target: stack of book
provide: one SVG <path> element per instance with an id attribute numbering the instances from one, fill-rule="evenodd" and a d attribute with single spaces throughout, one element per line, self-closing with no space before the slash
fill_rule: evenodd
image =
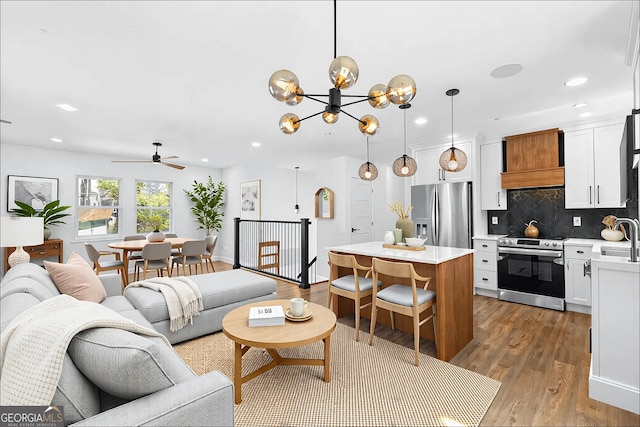
<path id="1" fill-rule="evenodd" d="M 282 306 L 265 306 L 263 307 L 250 307 L 249 316 L 249 327 L 272 326 L 279 326 L 285 324 L 285 315 Z"/>

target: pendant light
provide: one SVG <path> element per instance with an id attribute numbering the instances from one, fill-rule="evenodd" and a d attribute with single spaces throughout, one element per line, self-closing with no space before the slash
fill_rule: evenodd
<path id="1" fill-rule="evenodd" d="M 451 147 L 443 152 L 440 157 L 439 162 L 442 169 L 448 172 L 459 172 L 463 170 L 467 163 L 467 156 L 463 151 L 454 147 L 453 122 L 454 117 L 453 102 L 453 97 L 460 92 L 458 89 L 451 89 L 446 92 L 446 95 L 451 97 Z"/>
<path id="2" fill-rule="evenodd" d="M 400 157 L 395 160 L 392 167 L 394 174 L 400 177 L 407 177 L 411 176 L 415 174 L 417 170 L 417 164 L 415 160 L 411 157 L 406 154 L 406 110 L 412 106 L 408 103 L 399 106 L 399 108 L 403 110 L 404 116 L 404 154 Z"/>
<path id="3" fill-rule="evenodd" d="M 367 181 L 372 181 L 376 179 L 378 175 L 378 171 L 376 166 L 372 163 L 370 163 L 369 158 L 369 137 L 366 138 L 367 156 L 367 161 L 361 165 L 358 171 L 358 174 L 361 179 Z"/>
<path id="4" fill-rule="evenodd" d="M 295 168 L 295 203 L 294 210 L 295 214 L 298 214 L 299 212 L 298 195 L 298 174 L 299 168 L 297 165 Z"/>

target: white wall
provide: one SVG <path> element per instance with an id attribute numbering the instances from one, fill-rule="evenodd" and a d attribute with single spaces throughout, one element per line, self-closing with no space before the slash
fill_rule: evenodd
<path id="1" fill-rule="evenodd" d="M 106 249 L 109 242 L 121 240 L 124 235 L 135 234 L 135 183 L 136 179 L 166 181 L 172 182 L 172 231 L 183 237 L 203 237 L 205 233 L 196 230 L 197 226 L 190 211 L 191 203 L 183 193 L 183 189 L 190 189 L 194 180 L 201 182 L 211 176 L 216 182 L 220 181 L 222 175 L 221 170 L 190 166 L 181 171 L 167 167 L 150 164 L 113 164 L 107 156 L 50 149 L 37 148 L 5 143 L 0 143 L 0 211 L 2 216 L 10 215 L 7 211 L 7 176 L 12 175 L 57 178 L 59 182 L 59 198 L 62 204 L 73 206 L 68 212 L 73 216 L 65 218 L 66 224 L 51 228 L 53 233 L 51 237 L 64 239 L 64 260 L 74 251 L 88 259 L 83 244 L 84 240 L 76 240 L 74 227 L 76 215 L 74 207 L 76 199 L 76 176 L 94 176 L 121 179 L 121 211 L 119 237 L 95 240 L 95 246 L 99 249 Z"/>

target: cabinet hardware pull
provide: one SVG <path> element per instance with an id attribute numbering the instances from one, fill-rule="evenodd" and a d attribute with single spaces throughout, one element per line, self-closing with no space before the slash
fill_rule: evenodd
<path id="1" fill-rule="evenodd" d="M 501 207 L 500 200 L 500 192 L 497 192 L 497 195 L 498 207 Z"/>
<path id="2" fill-rule="evenodd" d="M 487 263 L 488 263 L 488 260 L 484 259 L 483 258 L 482 262 Z"/>
<path id="3" fill-rule="evenodd" d="M 488 281 L 488 279 L 486 278 L 482 278 L 483 281 Z"/>
<path id="4" fill-rule="evenodd" d="M 485 244 L 482 245 L 483 248 L 487 248 L 489 246 Z"/>
<path id="5" fill-rule="evenodd" d="M 584 251 L 580 250 L 578 250 L 577 253 L 582 254 L 584 254 Z"/>
<path id="6" fill-rule="evenodd" d="M 592 187 L 590 184 L 589 189 L 589 204 L 592 204 Z"/>
<path id="7" fill-rule="evenodd" d="M 597 204 L 600 204 L 600 185 L 598 185 L 597 188 Z"/>

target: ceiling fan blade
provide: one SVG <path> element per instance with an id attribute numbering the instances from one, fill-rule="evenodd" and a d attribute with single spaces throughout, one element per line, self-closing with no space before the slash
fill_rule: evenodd
<path id="1" fill-rule="evenodd" d="M 151 161 L 145 160 L 113 160 L 110 162 L 117 163 L 148 163 Z"/>
<path id="2" fill-rule="evenodd" d="M 179 157 L 174 155 L 172 156 L 162 157 L 161 160 L 170 159 L 175 159 Z"/>
<path id="3" fill-rule="evenodd" d="M 185 168 L 185 166 L 174 164 L 170 163 L 162 162 L 162 164 L 176 169 L 181 170 Z"/>

